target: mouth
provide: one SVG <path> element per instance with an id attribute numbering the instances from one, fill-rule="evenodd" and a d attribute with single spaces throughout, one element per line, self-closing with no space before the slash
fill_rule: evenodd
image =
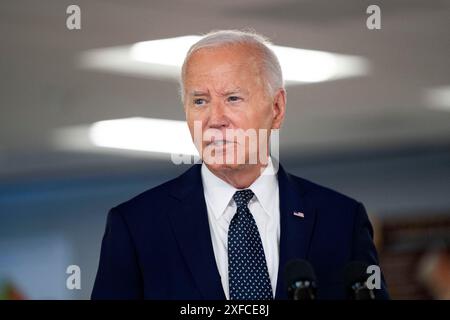
<path id="1" fill-rule="evenodd" d="M 227 144 L 231 144 L 235 142 L 232 141 L 224 140 L 213 140 L 215 141 L 211 141 L 206 145 L 209 146 L 222 146 Z"/>

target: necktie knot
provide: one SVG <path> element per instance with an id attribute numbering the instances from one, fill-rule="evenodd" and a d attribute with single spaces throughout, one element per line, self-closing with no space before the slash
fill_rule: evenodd
<path id="1" fill-rule="evenodd" d="M 242 190 L 236 191 L 234 195 L 233 196 L 234 201 L 235 201 L 238 208 L 247 206 L 249 202 L 252 198 L 254 195 L 253 191 L 250 189 L 246 189 Z"/>

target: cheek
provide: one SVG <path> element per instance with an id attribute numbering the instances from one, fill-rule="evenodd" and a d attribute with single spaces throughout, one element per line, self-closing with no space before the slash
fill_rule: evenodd
<path id="1" fill-rule="evenodd" d="M 187 112 L 186 115 L 186 121 L 191 135 L 193 139 L 194 140 L 198 142 L 201 141 L 203 132 L 205 129 L 205 121 L 203 121 L 203 118 L 201 113 L 191 112 Z"/>
<path id="2" fill-rule="evenodd" d="M 194 133 L 195 121 L 197 120 L 193 115 L 192 113 L 188 111 L 186 114 L 186 121 L 190 132 L 193 137 Z"/>
<path id="3" fill-rule="evenodd" d="M 263 121 L 265 124 L 270 126 L 272 124 L 274 115 L 273 110 L 272 101 L 269 101 L 265 100 L 262 104 L 263 108 L 261 108 L 265 111 L 261 112 L 261 113 Z M 271 99 L 269 98 L 268 98 L 269 100 Z"/>
<path id="4" fill-rule="evenodd" d="M 191 109 L 187 109 L 186 116 L 186 120 L 189 126 L 193 128 L 194 126 L 194 122 L 202 119 L 199 113 L 197 112 L 195 112 Z"/>
<path id="5" fill-rule="evenodd" d="M 253 111 L 247 115 L 248 123 L 254 128 L 268 128 L 271 126 L 272 120 L 272 113 L 271 109 L 269 105 L 267 105 L 267 102 L 260 102 L 259 104 L 254 106 L 251 110 Z"/>

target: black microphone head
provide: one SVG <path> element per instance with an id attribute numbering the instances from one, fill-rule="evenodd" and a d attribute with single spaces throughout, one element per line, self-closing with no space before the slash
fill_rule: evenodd
<path id="1" fill-rule="evenodd" d="M 367 270 L 369 264 L 359 261 L 353 261 L 348 264 L 345 270 L 344 275 L 344 281 L 348 296 L 352 299 L 359 300 L 371 300 L 375 299 L 375 296 L 373 290 L 371 290 L 366 286 L 366 282 L 369 277 Z"/>
<path id="2" fill-rule="evenodd" d="M 300 280 L 304 280 L 315 281 L 316 279 L 314 271 L 311 265 L 308 261 L 300 259 L 290 260 L 286 265 L 285 270 L 285 276 L 286 282 L 288 286 L 295 282 Z"/>
<path id="3" fill-rule="evenodd" d="M 366 282 L 367 279 L 369 275 L 367 274 L 367 270 L 368 264 L 360 261 L 354 261 L 349 263 L 346 267 L 344 274 L 344 279 L 346 288 L 350 287 L 356 283 L 361 283 Z"/>
<path id="4" fill-rule="evenodd" d="M 315 298 L 315 283 L 316 279 L 315 274 L 313 268 L 310 263 L 304 260 L 298 259 L 289 261 L 286 265 L 285 270 L 285 278 L 287 291 L 290 298 L 296 300 L 309 300 Z"/>

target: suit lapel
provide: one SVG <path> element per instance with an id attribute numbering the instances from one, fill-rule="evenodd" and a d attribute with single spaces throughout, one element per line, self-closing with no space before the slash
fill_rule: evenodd
<path id="1" fill-rule="evenodd" d="M 201 294 L 204 299 L 214 299 L 225 300 L 225 295 L 222 287 L 220 275 L 217 268 L 211 238 L 206 205 L 204 198 L 203 188 L 200 171 L 201 165 L 197 164 L 192 167 L 186 172 L 178 178 L 178 184 L 174 185 L 171 191 L 171 195 L 177 200 L 173 205 L 173 209 L 169 210 L 169 214 L 173 229 L 182 253 L 193 276 L 195 282 Z"/>
<path id="2" fill-rule="evenodd" d="M 292 259 L 307 259 L 308 252 L 316 217 L 315 210 L 308 201 L 305 190 L 288 174 L 284 170 L 280 164 L 278 172 L 279 191 L 280 201 L 280 232 L 279 265 L 276 293 L 275 299 L 287 299 L 287 292 L 285 282 L 284 268 L 287 262 Z M 293 212 L 299 212 L 303 213 L 304 217 L 295 216 Z"/>

